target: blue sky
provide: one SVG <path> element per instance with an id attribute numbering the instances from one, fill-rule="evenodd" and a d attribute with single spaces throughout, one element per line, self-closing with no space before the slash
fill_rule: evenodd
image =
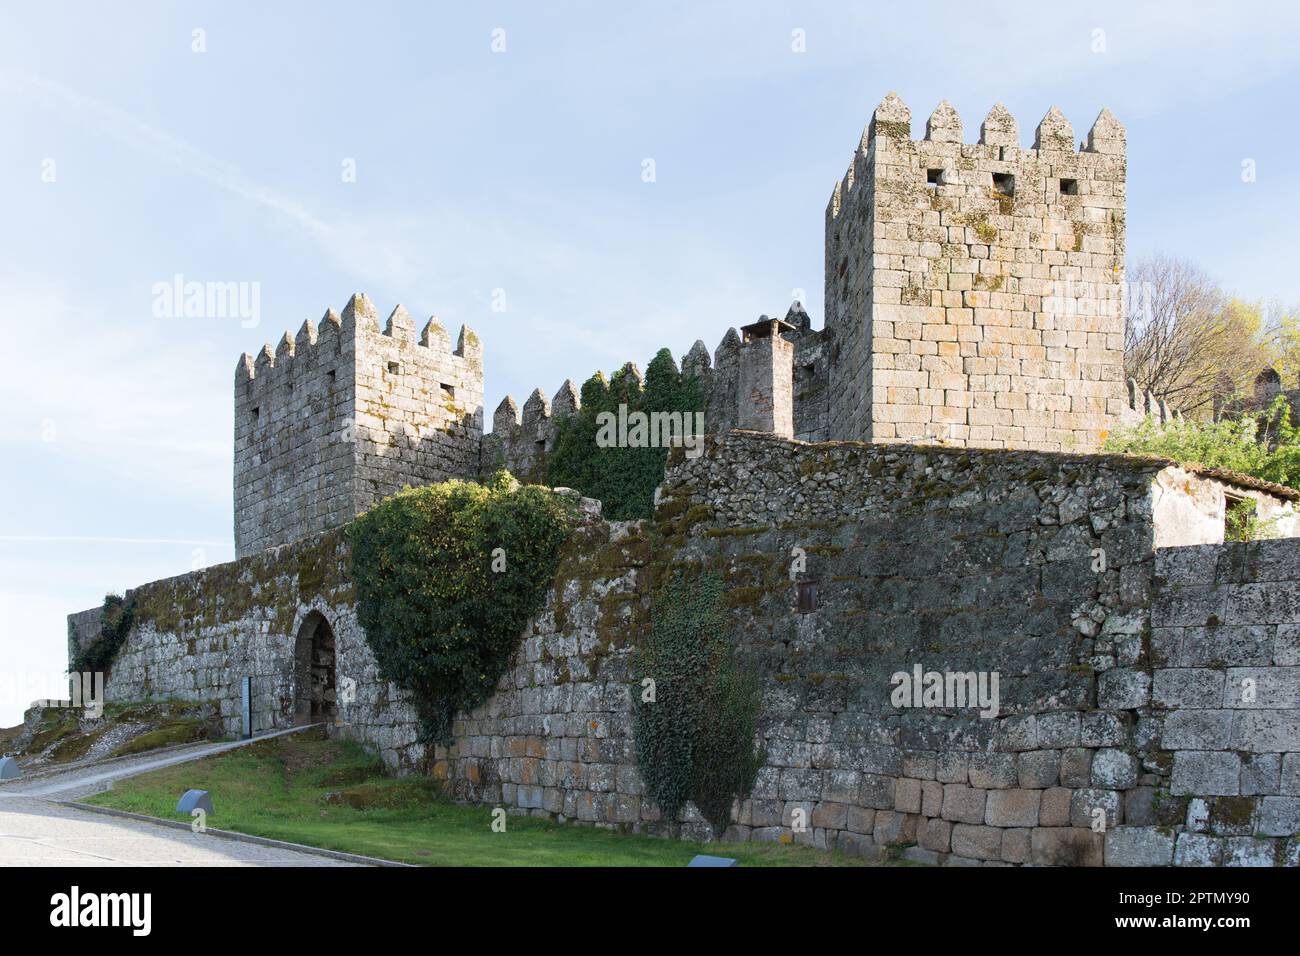
<path id="1" fill-rule="evenodd" d="M 474 326 L 486 346 L 486 418 L 506 392 L 523 398 L 670 346 L 679 356 L 699 337 L 713 349 L 727 328 L 785 308 L 798 288 L 820 326 L 823 209 L 876 103 L 892 88 L 913 108 L 915 136 L 940 98 L 955 104 L 971 143 L 986 112 L 999 99 L 1017 116 L 1024 145 L 1049 106 L 1060 106 L 1081 138 L 1103 105 L 1129 128 L 1129 258 L 1160 251 L 1189 257 L 1244 297 L 1298 302 L 1300 188 L 1297 108 L 1299 8 L 1291 4 L 947 4 L 910 5 L 737 3 L 400 5 L 376 3 L 44 4 L 0 11 L 0 320 L 8 347 L 0 428 L 0 727 L 19 720 L 31 681 L 63 669 L 66 612 L 98 604 L 104 593 L 232 558 L 231 474 L 232 384 L 236 358 L 365 290 L 385 315 L 399 301 L 418 317 Z M 196 281 L 258 283 L 261 324 L 248 329 L 236 318 L 155 318 L 152 286 L 177 274 Z M 504 290 L 506 311 L 492 311 L 493 290 Z M 1254 160 L 1255 182 L 1241 181 L 1245 159 Z M 644 160 L 655 161 L 655 182 L 642 181 Z"/>

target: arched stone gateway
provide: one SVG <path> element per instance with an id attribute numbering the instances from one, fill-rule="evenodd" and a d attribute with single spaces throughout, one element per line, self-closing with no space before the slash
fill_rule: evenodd
<path id="1" fill-rule="evenodd" d="M 302 622 L 295 643 L 294 666 L 294 724 L 298 726 L 320 722 L 333 723 L 336 713 L 335 635 L 327 619 L 319 611 L 312 611 Z"/>

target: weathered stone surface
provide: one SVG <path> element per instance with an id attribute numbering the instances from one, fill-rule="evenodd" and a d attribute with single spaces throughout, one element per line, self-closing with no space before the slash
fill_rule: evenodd
<path id="1" fill-rule="evenodd" d="M 1235 750 L 1255 752 L 1296 752 L 1300 747 L 1300 708 L 1290 710 L 1240 711 L 1234 712 L 1232 730 L 1232 745 Z"/>
<path id="2" fill-rule="evenodd" d="M 1132 755 L 1124 751 L 1113 749 L 1100 749 L 1094 754 L 1092 762 L 1092 783 L 1094 787 L 1117 790 L 1126 790 L 1136 785 L 1139 771 L 1137 759 Z"/>
<path id="3" fill-rule="evenodd" d="M 958 784 L 945 785 L 942 813 L 943 819 L 955 822 L 970 824 L 983 824 L 985 817 L 986 797 L 987 791 Z"/>
<path id="4" fill-rule="evenodd" d="M 951 834 L 954 824 L 948 821 L 940 819 L 927 820 L 918 837 L 918 841 L 924 848 L 943 853 L 949 852 Z"/>
<path id="5" fill-rule="evenodd" d="M 927 780 L 922 782 L 922 799 L 921 814 L 926 817 L 941 817 L 943 796 L 943 785 L 935 781 Z"/>
<path id="6" fill-rule="evenodd" d="M 1280 792 L 1285 795 L 1300 796 L 1300 753 L 1287 753 L 1282 756 L 1280 783 Z"/>
<path id="7" fill-rule="evenodd" d="M 1175 708 L 1210 708 L 1223 706 L 1224 673 L 1220 670 L 1185 668 L 1181 669 L 1162 669 L 1155 672 L 1151 695 L 1152 703 L 1161 706 Z"/>
<path id="8" fill-rule="evenodd" d="M 1162 739 L 1163 747 L 1171 750 L 1194 749 L 1227 749 L 1230 743 L 1233 711 L 1225 709 L 1181 709 L 1170 714 L 1165 718 Z"/>
<path id="9" fill-rule="evenodd" d="M 988 793 L 987 800 L 985 822 L 991 826 L 1002 827 L 1036 827 L 1039 823 L 1039 810 L 1042 790 L 993 790 Z"/>
<path id="10" fill-rule="evenodd" d="M 969 781 L 972 786 L 982 788 L 1002 788 L 1015 786 L 1017 782 L 1016 754 L 971 754 L 969 762 Z"/>
<path id="11" fill-rule="evenodd" d="M 873 838 L 875 843 L 882 846 L 890 844 L 912 842 L 915 838 L 919 815 L 889 811 L 877 811 Z"/>
<path id="12" fill-rule="evenodd" d="M 903 852 L 903 858 L 911 862 L 926 865 L 939 865 L 939 856 L 937 852 L 917 846 L 907 847 Z"/>
<path id="13" fill-rule="evenodd" d="M 813 808 L 811 822 L 814 827 L 827 828 L 837 830 L 845 829 L 847 822 L 848 806 L 842 803 L 820 802 Z"/>
<path id="14" fill-rule="evenodd" d="M 633 757 L 631 653 L 640 638 L 650 574 L 665 560 L 729 567 L 728 624 L 744 658 L 764 662 L 760 733 L 769 757 L 728 831 L 734 838 L 779 839 L 801 813 L 808 820 L 795 839 L 828 847 L 855 833 L 858 850 L 917 839 L 928 853 L 952 853 L 952 825 L 1005 830 L 996 864 L 1034 861 L 1036 831 L 1087 829 L 1100 808 L 1108 826 L 1199 826 L 1227 839 L 1264 837 L 1279 859 L 1297 788 L 1298 709 L 1287 695 L 1294 679 L 1277 618 L 1289 599 L 1232 589 L 1300 579 L 1300 556 L 1293 541 L 1244 552 L 1237 546 L 1152 547 L 1171 527 L 1152 511 L 1152 500 L 1178 491 L 1166 466 L 1135 460 L 881 443 L 805 445 L 737 433 L 709 440 L 700 459 L 674 457 L 659 493 L 661 520 L 675 526 L 665 554 L 646 554 L 643 524 L 605 523 L 588 508 L 583 542 L 521 639 L 519 653 L 489 701 L 455 720 L 450 747 L 421 744 L 414 709 L 399 689 L 379 679 L 352 603 L 345 543 L 318 553 L 307 542 L 141 589 L 167 593 L 167 612 L 137 626 L 115 668 L 110 700 L 151 692 L 218 698 L 223 721 L 237 721 L 237 680 L 254 675 L 263 730 L 290 722 L 296 691 L 293 644 L 310 614 L 324 616 L 335 633 L 337 677 L 356 681 L 338 714 L 353 735 L 401 771 L 433 770 L 457 799 L 658 833 L 667 829 L 645 791 Z M 927 648 L 923 667 L 958 674 L 1000 673 L 1000 717 L 987 720 L 970 707 L 898 706 L 890 700 L 890 675 L 913 666 L 919 648 Z M 800 614 L 787 576 L 759 570 L 795 547 L 804 548 L 821 585 L 816 612 Z M 1177 598 L 1153 569 L 1172 551 L 1190 551 L 1208 577 Z M 1039 838 L 1039 856 L 1080 843 L 1076 836 Z M 703 836 L 710 828 L 690 807 L 683 831 Z M 1089 566 L 1098 544 L 1112 568 L 1101 576 Z M 964 849 L 991 843 L 990 835 L 964 831 Z M 531 401 L 526 419 L 542 422 L 541 400 Z M 1191 799 L 1211 800 L 1199 824 Z M 1209 502 L 1222 487 L 1196 484 Z M 1140 652 L 1149 624 L 1151 659 Z M 772 634 L 789 643 L 773 656 Z"/>
<path id="15" fill-rule="evenodd" d="M 1243 754 L 1240 781 L 1240 793 L 1244 795 L 1281 794 L 1280 775 L 1282 754 Z"/>
<path id="16" fill-rule="evenodd" d="M 1093 788 L 1075 790 L 1071 797 L 1070 822 L 1072 827 L 1093 827 L 1099 820 L 1104 820 L 1106 829 L 1112 829 L 1122 822 L 1122 803 L 1121 796 L 1117 791 Z"/>
<path id="17" fill-rule="evenodd" d="M 1258 833 L 1268 836 L 1289 836 L 1300 834 L 1300 797 L 1264 796 L 1260 802 L 1258 812 Z"/>
<path id="18" fill-rule="evenodd" d="M 1212 751 L 1177 751 L 1174 756 L 1173 770 L 1170 791 L 1175 794 L 1236 795 L 1239 791 L 1240 759 L 1236 753 Z"/>
<path id="19" fill-rule="evenodd" d="M 861 834 L 870 834 L 874 832 L 876 811 L 873 809 L 850 806 L 846 815 L 846 829 Z"/>
<path id="20" fill-rule="evenodd" d="M 951 751 L 942 751 L 937 755 L 935 778 L 938 782 L 947 784 L 952 783 L 966 783 L 968 779 L 968 763 L 969 759 L 967 754 Z"/>
<path id="21" fill-rule="evenodd" d="M 1035 828 L 1031 835 L 1031 862 L 1038 865 L 1065 866 L 1103 866 L 1103 839 L 1102 834 L 1075 827 L 1055 827 L 1051 828 Z"/>
<path id="22" fill-rule="evenodd" d="M 1080 732 L 1081 722 L 1079 714 L 1066 712 L 1042 714 L 1038 716 L 1037 725 L 1038 745 L 1047 749 L 1056 749 L 1077 747 L 1080 742 Z"/>
<path id="23" fill-rule="evenodd" d="M 1091 768 L 1094 751 L 1084 748 L 1072 748 L 1062 752 L 1060 767 L 1060 783 L 1067 787 L 1088 787 L 1091 782 Z"/>
<path id="24" fill-rule="evenodd" d="M 876 774 L 863 774 L 862 779 L 860 801 L 866 806 L 882 810 L 893 809 L 895 799 L 896 779 Z"/>
<path id="25" fill-rule="evenodd" d="M 1217 838 L 1190 832 L 1184 832 L 1177 835 L 1174 864 L 1181 867 L 1203 867 L 1218 866 L 1222 864 L 1223 852 L 1222 840 Z"/>
<path id="26" fill-rule="evenodd" d="M 1069 333 L 1080 297 L 1118 298 L 1119 275 L 1112 261 L 1123 246 L 1123 198 L 1111 196 L 1113 181 L 1124 178 L 1122 127 L 1110 117 L 1090 137 L 1097 151 L 1080 164 L 1070 122 L 1055 109 L 1041 125 L 1032 151 L 1018 145 L 1016 120 L 999 104 L 982 123 L 980 148 L 959 146 L 961 122 L 945 103 L 930 116 L 924 140 L 911 140 L 910 119 L 892 93 L 874 114 L 866 139 L 831 199 L 826 220 L 826 329 L 836 342 L 829 371 L 829 437 L 883 441 L 935 440 L 966 446 L 1093 450 L 1110 422 L 1138 414 L 1124 393 L 1122 362 L 1123 317 L 1108 307 L 1095 321 L 1096 334 Z M 1078 199 L 1062 205 L 1053 199 L 1062 187 L 1047 158 L 1065 159 L 1078 187 Z M 1079 262 L 1100 284 L 1086 293 L 1065 290 L 1066 257 Z M 1065 523 L 1080 515 L 1081 502 L 1071 496 L 1052 502 L 1051 519 Z M 1039 282 L 1014 281 L 994 263 L 1015 261 L 1044 279 Z M 924 229 L 914 229 L 918 201 L 935 208 Z M 1014 338 L 998 331 L 1021 312 Z M 1032 242 L 1030 237 L 1060 234 L 1060 241 Z M 858 316 L 876 319 L 864 334 Z"/>
<path id="27" fill-rule="evenodd" d="M 1104 841 L 1104 857 L 1106 866 L 1169 866 L 1173 860 L 1175 841 L 1174 836 L 1151 826 L 1123 826 L 1107 831 Z"/>
<path id="28" fill-rule="evenodd" d="M 1137 787 L 1124 792 L 1123 811 L 1123 818 L 1126 825 L 1136 827 L 1153 826 L 1158 823 L 1156 812 L 1156 797 L 1157 791 L 1152 787 Z"/>
<path id="29" fill-rule="evenodd" d="M 1020 787 L 1041 789 L 1054 786 L 1060 781 L 1061 771 L 1061 752 L 1053 750 L 1039 750 L 1020 753 L 1017 758 L 1018 782 Z"/>
<path id="30" fill-rule="evenodd" d="M 1127 742 L 1128 730 L 1123 714 L 1102 711 L 1094 711 L 1081 716 L 1081 741 L 1083 746 L 1087 748 L 1114 746 L 1121 746 Z M 1116 683 L 1130 683 L 1137 679 L 1130 675 L 1116 679 Z"/>
<path id="31" fill-rule="evenodd" d="M 1105 672 L 1098 678 L 1098 706 L 1118 710 L 1138 708 L 1149 704 L 1151 696 L 1151 677 L 1142 671 L 1117 668 Z M 1109 742 L 1099 740 L 1098 743 Z"/>
<path id="32" fill-rule="evenodd" d="M 1070 810 L 1074 791 L 1063 788 L 1051 788 L 1044 791 L 1040 803 L 1040 824 L 1045 827 L 1066 826 L 1070 824 Z"/>
<path id="33" fill-rule="evenodd" d="M 1229 837 L 1224 840 L 1223 859 L 1222 865 L 1232 867 L 1268 867 L 1274 865 L 1275 846 L 1271 841 L 1249 837 Z"/>
<path id="34" fill-rule="evenodd" d="M 897 779 L 894 808 L 899 812 L 914 814 L 921 812 L 922 793 L 920 781 L 901 777 Z"/>
<path id="35" fill-rule="evenodd" d="M 296 338 L 285 335 L 276 351 L 266 345 L 256 361 L 245 355 L 237 369 L 235 393 L 234 481 L 236 554 L 242 558 L 337 527 L 404 486 L 478 475 L 483 426 L 483 355 L 474 332 L 463 328 L 460 348 L 453 351 L 444 331 L 417 346 L 414 321 L 400 306 L 391 314 L 387 335 L 380 330 L 376 309 L 364 295 L 355 295 L 339 317 L 329 310 L 318 326 L 306 322 Z"/>
<path id="36" fill-rule="evenodd" d="M 973 859 L 988 860 L 1000 859 L 1003 830 L 993 826 L 976 826 L 959 823 L 953 826 L 951 837 L 952 853 Z"/>
<path id="37" fill-rule="evenodd" d="M 840 835 L 837 845 L 838 849 L 849 855 L 863 857 L 870 860 L 880 859 L 880 849 L 869 836 L 865 836 L 860 834 L 846 831 Z M 756 833 L 754 839 L 758 838 Z"/>
<path id="38" fill-rule="evenodd" d="M 1022 864 L 1030 862 L 1031 856 L 1031 843 L 1032 829 L 1007 829 L 1003 831 L 1002 846 L 1002 859 L 1008 863 Z"/>

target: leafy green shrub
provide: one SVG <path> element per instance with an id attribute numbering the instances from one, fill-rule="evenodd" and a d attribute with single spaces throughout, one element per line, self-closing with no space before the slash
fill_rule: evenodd
<path id="1" fill-rule="evenodd" d="M 1250 498 L 1246 498 L 1229 505 L 1225 514 L 1225 541 L 1236 542 L 1247 542 L 1280 537 L 1280 531 L 1276 528 L 1277 518 L 1261 519 L 1257 513 L 1257 500 Z"/>
<path id="2" fill-rule="evenodd" d="M 611 520 L 629 520 L 653 516 L 653 492 L 663 479 L 668 450 L 664 448 L 599 447 L 596 439 L 600 430 L 597 419 L 602 412 L 618 413 L 620 404 L 626 404 L 628 412 L 686 412 L 688 428 L 694 421 L 694 412 L 703 411 L 702 393 L 697 378 L 680 373 L 669 349 L 661 349 L 649 364 L 643 389 L 628 365 L 608 379 L 598 371 L 581 388 L 581 411 L 559 422 L 554 447 L 548 461 L 547 480 L 550 485 L 571 487 L 602 502 L 604 516 Z"/>
<path id="3" fill-rule="evenodd" d="M 121 595 L 107 594 L 104 601 L 100 634 L 83 648 L 73 652 L 70 669 L 74 673 L 108 672 L 130 633 L 135 613 L 134 601 L 126 601 Z"/>
<path id="4" fill-rule="evenodd" d="M 427 741 L 446 741 L 455 712 L 473 709 L 492 693 L 518 644 L 523 626 L 541 606 L 553 578 L 561 546 L 575 522 L 574 506 L 539 486 L 521 486 L 504 470 L 483 485 L 457 480 L 400 491 L 358 518 L 348 529 L 359 622 L 376 657 L 381 678 L 393 681 L 411 693 Z"/>
<path id="5" fill-rule="evenodd" d="M 1157 455 L 1210 468 L 1223 468 L 1300 490 L 1300 427 L 1291 424 L 1289 404 L 1280 396 L 1259 420 L 1251 417 L 1215 422 L 1177 420 L 1161 425 L 1150 416 L 1134 428 L 1120 430 L 1110 436 L 1103 447 L 1103 451 Z"/>
<path id="6" fill-rule="evenodd" d="M 687 801 L 693 802 L 719 835 L 727 828 L 734 800 L 748 797 L 766 752 L 755 746 L 761 697 L 757 676 L 739 666 L 727 637 L 727 622 L 722 600 L 722 584 L 716 575 L 708 574 L 692 579 L 680 575 L 669 582 L 654 602 L 649 634 L 632 659 L 636 705 L 633 716 L 636 759 L 649 796 L 657 803 L 667 820 L 677 821 Z M 654 700 L 645 701 L 641 680 L 653 679 Z"/>

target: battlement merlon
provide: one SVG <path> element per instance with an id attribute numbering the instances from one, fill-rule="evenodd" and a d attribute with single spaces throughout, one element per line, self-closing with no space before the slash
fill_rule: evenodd
<path id="1" fill-rule="evenodd" d="M 476 333 L 462 326 L 454 350 L 447 330 L 432 316 L 417 335 L 415 320 L 403 306 L 395 307 L 381 329 L 376 308 L 364 294 L 355 294 L 339 314 L 328 310 L 318 324 L 306 321 L 296 335 L 284 334 L 274 349 L 268 343 L 255 356 L 241 355 L 235 370 L 234 498 L 236 553 L 241 556 L 294 541 L 342 524 L 401 487 L 477 475 L 483 427 L 483 348 Z"/>
<path id="2" fill-rule="evenodd" d="M 825 218 L 825 322 L 828 374 L 828 437 L 835 439 L 942 443 L 963 446 L 1054 451 L 1094 450 L 1125 413 L 1121 300 L 1125 250 L 1126 157 L 1124 128 L 1109 110 L 1102 110 L 1081 144 L 1065 114 L 1053 106 L 1037 125 L 1031 147 L 1022 146 L 1016 117 L 998 103 L 981 122 L 979 143 L 966 143 L 961 116 L 944 100 L 929 115 L 922 138 L 913 138 L 911 109 L 893 92 L 876 107 L 845 174 L 832 191 Z"/>
<path id="3" fill-rule="evenodd" d="M 1102 108 L 1084 139 L 1076 148 L 1072 126 L 1058 108 L 1052 106 L 1037 126 L 1032 148 L 1021 148 L 1017 120 L 1001 103 L 996 103 L 982 123 L 978 143 L 964 143 L 960 116 L 947 100 L 942 100 L 927 120 L 925 134 L 921 139 L 912 139 L 912 112 L 897 94 L 891 91 L 875 109 L 843 178 L 834 185 L 826 210 L 827 221 L 835 220 L 848 204 L 850 192 L 871 179 L 878 152 L 892 164 L 900 162 L 899 154 L 923 148 L 927 155 L 950 155 L 954 158 L 1003 160 L 1018 163 L 1036 160 L 1068 163 L 1067 153 L 1082 163 L 1118 169 L 1121 182 L 1126 152 L 1126 130 L 1109 108 Z M 947 149 L 933 148 L 946 143 Z"/>
<path id="4" fill-rule="evenodd" d="M 414 321 L 403 305 L 396 306 L 381 331 L 373 304 L 363 293 L 354 294 L 340 314 L 331 309 L 326 311 L 319 324 L 306 320 L 294 337 L 286 331 L 274 349 L 269 342 L 254 356 L 244 353 L 237 362 L 235 383 L 259 390 L 282 383 L 291 376 L 317 364 L 319 354 L 336 357 L 348 352 L 370 355 L 371 359 L 378 361 L 376 350 L 356 349 L 358 341 L 383 345 L 383 339 L 429 350 L 430 354 L 454 357 L 478 368 L 481 375 L 482 347 L 478 335 L 468 326 L 461 327 L 456 346 L 452 348 L 449 334 L 436 316 L 431 316 L 417 338 Z"/>

